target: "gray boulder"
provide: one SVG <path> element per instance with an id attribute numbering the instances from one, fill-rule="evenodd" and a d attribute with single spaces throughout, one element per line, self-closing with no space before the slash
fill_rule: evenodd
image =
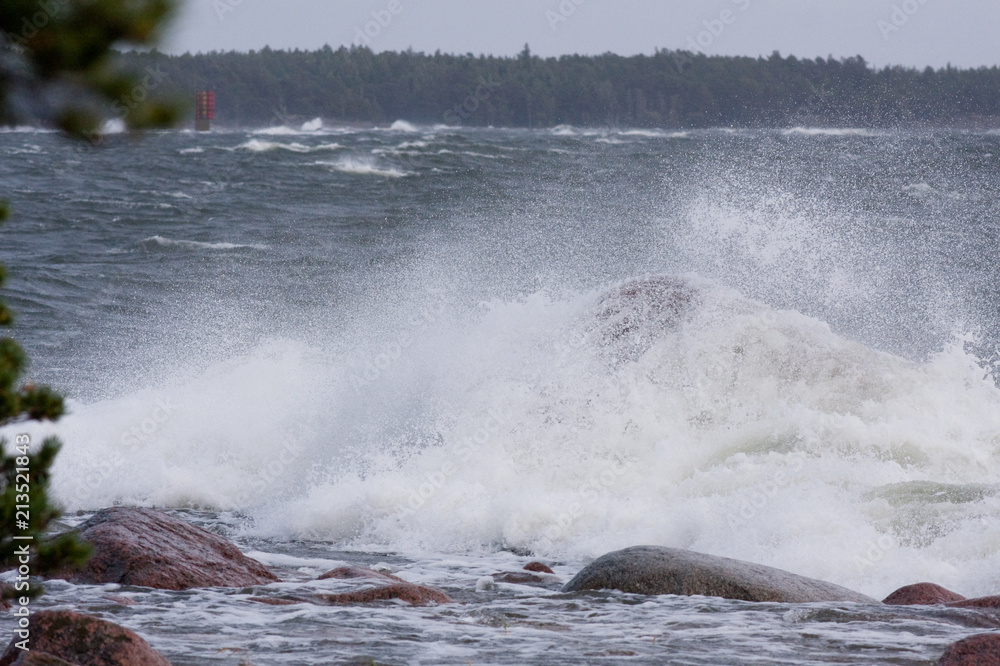
<path id="1" fill-rule="evenodd" d="M 797 603 L 834 601 L 879 604 L 877 600 L 833 584 L 797 575 L 771 567 L 679 549 L 654 546 L 638 546 L 606 554 L 588 565 L 563 587 L 563 593 L 599 589 L 614 589 L 630 593 L 653 595 L 663 594 L 712 596 L 747 601 Z"/>

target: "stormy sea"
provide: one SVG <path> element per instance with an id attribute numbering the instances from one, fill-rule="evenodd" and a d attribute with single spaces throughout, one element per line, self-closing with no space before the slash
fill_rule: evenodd
<path id="1" fill-rule="evenodd" d="M 998 616 L 977 610 L 830 603 L 784 604 L 613 592 L 562 593 L 559 585 L 604 552 L 641 544 L 671 546 L 773 566 L 881 598 L 902 585 L 930 580 L 970 597 L 1000 594 L 1000 197 L 1000 133 L 948 130 L 812 129 L 668 131 L 563 127 L 540 130 L 415 126 L 402 121 L 376 129 L 325 126 L 318 119 L 299 127 L 107 135 L 98 147 L 27 127 L 0 131 L 0 193 L 14 213 L 0 233 L 0 260 L 11 272 L 5 297 L 18 317 L 13 333 L 32 359 L 30 379 L 64 392 L 69 413 L 55 425 L 12 425 L 1 433 L 57 434 L 64 443 L 51 480 L 67 529 L 112 505 L 158 507 L 227 537 L 282 578 L 270 586 L 172 591 L 51 581 L 36 607 L 76 608 L 136 630 L 174 664 L 621 664 L 933 664 L 949 643 L 1000 624 Z M 342 564 L 378 568 L 445 591 L 456 604 L 270 605 L 250 599 L 318 590 L 317 575 Z M 535 559 L 553 567 L 556 585 L 518 584 L 490 578 Z"/>

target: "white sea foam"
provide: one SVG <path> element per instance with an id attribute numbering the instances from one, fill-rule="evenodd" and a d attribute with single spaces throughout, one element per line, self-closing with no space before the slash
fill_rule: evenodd
<path id="1" fill-rule="evenodd" d="M 492 159 L 506 159 L 505 157 L 472 151 L 456 151 L 443 148 L 435 151 L 435 154 L 440 155 L 454 155 L 458 154 L 481 158 Z M 418 153 L 410 153 L 413 154 L 420 154 Z"/>
<path id="2" fill-rule="evenodd" d="M 253 152 L 267 152 L 277 150 L 285 150 L 293 152 L 308 153 L 310 149 L 306 145 L 299 143 L 284 143 L 251 139 L 237 146 L 236 148 L 246 150 Z"/>
<path id="3" fill-rule="evenodd" d="M 800 127 L 794 127 L 782 131 L 783 134 L 788 135 L 823 136 L 873 136 L 873 131 L 861 128 L 822 128 Z"/>
<path id="4" fill-rule="evenodd" d="M 291 136 L 300 135 L 304 133 L 302 129 L 297 129 L 282 125 L 254 130 L 251 133 L 255 135 L 272 136 Z"/>
<path id="5" fill-rule="evenodd" d="M 314 163 L 339 172 L 357 175 L 368 175 L 392 178 L 404 177 L 412 174 L 392 167 L 386 168 L 378 166 L 374 160 L 355 156 L 346 156 L 335 161 L 320 160 Z"/>
<path id="6" fill-rule="evenodd" d="M 549 129 L 550 133 L 556 136 L 573 136 L 596 137 L 598 142 L 613 143 L 612 135 L 626 137 L 661 138 L 685 138 L 689 136 L 689 132 L 679 131 L 668 131 L 653 129 L 636 129 L 614 130 L 602 128 L 588 129 L 577 128 L 570 125 L 559 125 Z"/>
<path id="7" fill-rule="evenodd" d="M 40 146 L 33 144 L 27 144 L 20 148 L 12 148 L 7 150 L 8 154 L 17 155 L 21 154 L 30 155 L 35 155 L 42 154 L 43 150 Z"/>
<path id="8" fill-rule="evenodd" d="M 267 141 L 256 139 L 251 139 L 235 147 L 238 149 L 247 150 L 251 152 L 267 152 L 279 150 L 283 150 L 298 153 L 305 153 L 336 150 L 343 148 L 342 144 L 334 143 L 328 143 L 312 146 L 296 142 L 290 143 L 286 143 Z"/>
<path id="9" fill-rule="evenodd" d="M 903 191 L 917 198 L 925 198 L 937 193 L 937 190 L 927 183 L 915 183 L 904 187 Z"/>
<path id="10" fill-rule="evenodd" d="M 656 130 L 633 129 L 617 132 L 623 136 L 638 136 L 650 138 L 687 138 L 690 134 L 687 132 L 667 132 Z"/>
<path id="11" fill-rule="evenodd" d="M 143 239 L 143 243 L 152 243 L 159 246 L 168 247 L 183 247 L 197 249 L 220 250 L 245 249 L 252 249 L 265 250 L 269 248 L 266 245 L 256 244 L 239 244 L 224 242 L 205 242 L 179 239 L 181 240 L 170 239 L 158 235 Z"/>
<path id="12" fill-rule="evenodd" d="M 179 154 L 200 154 L 205 152 L 202 147 L 194 147 L 192 148 L 187 148 L 179 150 Z"/>
<path id="13" fill-rule="evenodd" d="M 369 549 L 468 551 L 506 547 L 557 557 L 579 558 L 638 543 L 659 543 L 752 560 L 847 585 L 878 596 L 906 581 L 929 579 L 970 594 L 994 592 L 1000 560 L 1000 527 L 982 518 L 1000 511 L 1000 463 L 994 453 L 1000 439 L 1000 392 L 959 341 L 924 363 L 915 363 L 845 340 L 822 322 L 790 310 L 777 310 L 693 279 L 696 303 L 674 326 L 636 310 L 638 327 L 609 337 L 600 296 L 615 286 L 558 301 L 539 293 L 516 301 L 495 301 L 473 319 L 430 318 L 396 350 L 338 345 L 344 355 L 281 339 L 183 380 L 94 405 L 75 404 L 56 429 L 68 442 L 56 465 L 56 490 L 71 509 L 126 503 L 240 508 L 253 515 L 260 535 L 320 537 Z"/>
<path id="14" fill-rule="evenodd" d="M 49 134 L 58 132 L 58 130 L 48 128 L 44 128 L 29 126 L 0 126 L 0 134 L 13 133 L 40 134 Z"/>
<path id="15" fill-rule="evenodd" d="M 344 561 L 318 558 L 306 558 L 260 551 L 252 551 L 245 554 L 248 556 L 260 562 L 266 566 L 273 567 L 294 567 L 310 569 L 321 573 L 346 564 Z"/>
<path id="16" fill-rule="evenodd" d="M 294 137 L 325 136 L 350 134 L 356 132 L 357 128 L 341 127 L 328 127 L 324 125 L 322 119 L 317 118 L 294 127 L 282 125 L 256 129 L 245 133 L 255 136 L 276 137 Z"/>
<path id="17" fill-rule="evenodd" d="M 168 197 L 178 199 L 193 199 L 193 197 L 185 192 L 179 191 L 172 192 L 156 190 L 140 190 L 141 193 L 148 194 L 159 197 Z"/>
<path id="18" fill-rule="evenodd" d="M 408 122 L 403 120 L 397 120 L 392 123 L 389 129 L 393 131 L 406 132 L 411 133 L 415 133 L 420 131 L 415 126 Z"/>
<path id="19" fill-rule="evenodd" d="M 492 155 L 487 154 L 474 151 L 460 151 L 460 155 L 461 154 L 473 157 L 483 158 L 488 159 L 509 159 L 504 156 Z M 439 155 L 444 151 L 438 151 Z"/>

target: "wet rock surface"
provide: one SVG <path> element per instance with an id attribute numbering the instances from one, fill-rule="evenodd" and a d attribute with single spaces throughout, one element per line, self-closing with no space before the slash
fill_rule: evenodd
<path id="1" fill-rule="evenodd" d="M 896 605 L 925 605 L 944 604 L 964 600 L 964 596 L 932 583 L 922 582 L 900 588 L 892 593 L 883 600 L 883 604 Z"/>
<path id="2" fill-rule="evenodd" d="M 269 584 L 279 579 L 263 565 L 246 556 L 234 545 L 222 537 L 158 511 L 146 509 L 116 507 L 99 511 L 79 527 L 82 538 L 94 546 L 94 554 L 83 568 L 54 576 L 78 584 L 95 584 L 114 583 L 171 590 L 181 590 L 200 587 L 239 587 Z"/>
<path id="3" fill-rule="evenodd" d="M 490 577 L 496 582 L 515 584 L 542 585 L 549 586 L 560 585 L 562 581 L 558 576 L 556 576 L 551 568 L 544 564 L 539 562 L 530 562 L 519 571 L 507 571 L 494 574 Z"/>
<path id="4" fill-rule="evenodd" d="M 15 637 L 0 658 L 0 666 L 58 664 L 68 663 L 80 666 L 169 666 L 169 662 L 137 634 L 127 629 L 98 618 L 69 611 L 39 611 L 32 615 L 30 621 L 30 653 L 26 653 L 17 647 Z"/>
<path id="5" fill-rule="evenodd" d="M 970 599 L 936 584 L 924 582 L 902 587 L 895 591 L 883 600 L 883 604 L 894 605 L 942 605 L 954 608 L 976 608 L 985 609 L 1000 608 L 1000 596 L 989 596 Z"/>
<path id="6" fill-rule="evenodd" d="M 565 593 L 586 590 L 613 589 L 631 593 L 654 595 L 664 594 L 713 596 L 747 601 L 796 603 L 838 601 L 879 604 L 877 600 L 833 584 L 801 576 L 771 567 L 684 550 L 654 546 L 636 546 L 604 555 L 587 566 L 562 588 Z"/>
<path id="7" fill-rule="evenodd" d="M 398 599 L 414 605 L 426 605 L 432 603 L 449 603 L 453 600 L 440 589 L 409 583 L 394 575 L 360 567 L 345 566 L 336 568 L 321 575 L 318 580 L 336 579 L 370 581 L 376 583 L 375 587 L 369 587 L 342 593 L 320 594 L 315 597 L 326 603 L 336 604 L 351 603 L 368 603 L 379 601 Z"/>
<path id="8" fill-rule="evenodd" d="M 529 563 L 523 567 L 524 570 L 532 572 L 541 573 L 554 574 L 554 571 L 548 566 L 540 562 L 534 561 Z"/>
<path id="9" fill-rule="evenodd" d="M 1000 634 L 991 633 L 973 636 L 954 643 L 947 648 L 937 664 L 939 666 L 1000 666 Z"/>
<path id="10" fill-rule="evenodd" d="M 59 658 L 47 653 L 33 652 L 25 652 L 13 662 L 13 666 L 79 666 L 79 665 Z"/>
<path id="11" fill-rule="evenodd" d="M 989 596 L 970 599 L 964 599 L 947 603 L 944 605 L 957 608 L 978 608 L 983 609 L 996 608 L 1000 608 L 1000 596 Z"/>

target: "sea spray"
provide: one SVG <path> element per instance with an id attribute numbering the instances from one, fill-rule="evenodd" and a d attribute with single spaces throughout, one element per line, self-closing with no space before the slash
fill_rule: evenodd
<path id="1" fill-rule="evenodd" d="M 2 167 L 28 220 L 5 231 L 5 249 L 18 258 L 14 288 L 38 381 L 56 382 L 75 400 L 57 430 L 67 443 L 54 471 L 54 490 L 72 512 L 122 503 L 218 511 L 256 539 L 321 538 L 324 547 L 439 554 L 525 552 L 573 563 L 618 547 L 655 542 L 761 562 L 879 595 L 912 580 L 933 580 L 970 594 L 996 591 L 998 396 L 988 370 L 997 344 L 992 197 L 995 135 L 880 132 L 693 131 L 685 133 L 575 128 L 538 132 L 397 126 L 398 131 L 328 128 L 308 132 L 296 129 L 156 135 L 137 146 L 71 157 L 109 178 L 50 184 L 37 160 L 60 149 L 47 134 L 2 133 L 13 150 Z M 699 297 L 675 316 L 609 329 L 602 305 L 628 285 L 660 276 L 690 284 Z M 152 418 L 159 395 L 182 407 L 161 424 Z M 157 424 L 140 447 L 122 444 L 121 433 Z M 417 333 L 407 322 L 443 305 Z M 121 171 L 122 153 L 138 168 Z"/>

